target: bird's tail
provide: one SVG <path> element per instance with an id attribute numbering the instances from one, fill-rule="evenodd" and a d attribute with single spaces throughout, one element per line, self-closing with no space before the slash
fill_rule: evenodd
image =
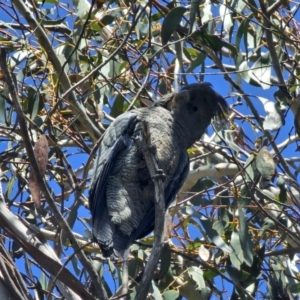
<path id="1" fill-rule="evenodd" d="M 93 226 L 93 232 L 94 240 L 98 243 L 104 257 L 112 257 L 112 255 L 118 257 L 123 258 L 125 253 L 129 248 L 132 241 L 131 241 L 130 237 L 122 233 L 117 227 L 111 220 L 111 218 L 108 213 L 107 208 L 102 212 L 102 218 L 100 219 L 94 218 L 95 222 Z"/>

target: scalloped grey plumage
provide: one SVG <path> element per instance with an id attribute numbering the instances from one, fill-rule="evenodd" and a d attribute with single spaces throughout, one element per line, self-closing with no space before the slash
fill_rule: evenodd
<path id="1" fill-rule="evenodd" d="M 189 169 L 189 158 L 186 150 L 197 140 L 201 137 L 214 116 L 224 117 L 228 109 L 227 104 L 223 97 L 214 91 L 209 83 L 196 83 L 185 86 L 179 93 L 169 94 L 161 98 L 151 107 L 135 109 L 121 115 L 109 126 L 103 138 L 95 161 L 89 197 L 94 240 L 99 244 L 104 256 L 110 256 L 114 254 L 121 257 L 134 240 L 142 238 L 149 234 L 154 229 L 154 186 L 142 154 L 135 142 L 135 137 L 141 134 L 142 130 L 141 121 L 147 121 L 151 137 L 151 142 L 155 149 L 155 157 L 159 166 L 165 174 L 164 193 L 166 208 L 171 203 L 182 186 L 187 176 Z"/>

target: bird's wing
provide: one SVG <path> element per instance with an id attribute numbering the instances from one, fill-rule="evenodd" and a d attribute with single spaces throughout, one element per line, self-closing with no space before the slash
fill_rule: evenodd
<path id="1" fill-rule="evenodd" d="M 165 194 L 166 207 L 168 207 L 174 199 L 180 190 L 184 183 L 188 175 L 189 171 L 189 157 L 186 151 L 183 152 L 185 153 L 182 153 L 180 158 L 178 167 L 176 171 L 175 175 L 170 181 L 166 189 Z"/>
<path id="2" fill-rule="evenodd" d="M 180 190 L 184 183 L 187 177 L 189 170 L 189 158 L 187 153 L 183 152 L 180 157 L 179 164 L 173 176 L 170 180 L 168 186 L 166 187 L 164 195 L 165 199 L 166 209 L 170 205 Z M 138 239 L 142 238 L 149 234 L 149 233 L 153 231 L 154 227 L 155 215 L 155 204 L 148 211 L 144 217 L 143 220 L 137 229 L 133 232 L 132 237 L 132 241 Z"/>
<path id="3" fill-rule="evenodd" d="M 137 120 L 137 113 L 130 111 L 117 118 L 107 130 L 103 139 L 100 145 L 94 166 L 89 196 L 89 204 L 92 215 L 93 229 L 93 236 L 97 239 L 100 234 L 99 232 L 100 228 L 104 231 L 101 227 L 102 218 L 105 218 L 105 211 L 107 214 L 105 194 L 108 177 L 113 167 L 116 158 L 120 152 L 131 145 L 132 141 L 131 137 L 134 131 Z M 105 237 L 105 232 L 101 232 L 101 236 Z"/>

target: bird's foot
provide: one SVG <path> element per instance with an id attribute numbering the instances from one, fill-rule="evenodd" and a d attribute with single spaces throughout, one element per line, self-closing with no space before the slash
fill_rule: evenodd
<path id="1" fill-rule="evenodd" d="M 154 155 L 156 154 L 157 149 L 155 145 L 154 144 L 150 144 L 148 147 L 148 151 Z"/>
<path id="2" fill-rule="evenodd" d="M 156 172 L 156 174 L 155 174 L 150 178 L 155 179 L 164 179 L 165 177 L 165 175 L 162 169 L 157 169 Z"/>

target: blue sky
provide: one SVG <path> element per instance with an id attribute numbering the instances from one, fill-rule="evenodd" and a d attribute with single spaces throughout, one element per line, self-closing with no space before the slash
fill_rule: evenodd
<path id="1" fill-rule="evenodd" d="M 213 75 L 205 75 L 205 81 L 212 83 L 215 90 L 227 99 L 229 104 L 233 104 L 236 100 L 236 98 L 231 96 L 232 91 L 228 83 L 224 79 L 223 74 L 219 74 L 219 70 L 210 70 Z M 261 115 L 265 115 L 264 109 L 262 103 L 254 97 L 264 97 L 274 102 L 274 93 L 278 89 L 275 87 L 271 87 L 270 89 L 264 90 L 262 88 L 253 86 L 243 82 L 242 87 L 245 92 L 252 97 L 253 102 Z M 293 115 L 289 110 L 285 119 L 285 125 L 280 130 L 275 142 L 278 144 L 286 139 L 293 124 Z M 88 158 L 88 154 L 78 154 L 69 156 L 69 163 L 76 169 L 86 162 Z M 260 132 L 256 132 L 246 123 L 237 122 L 242 127 L 251 140 L 255 140 L 260 136 Z M 83 235 L 85 235 L 85 228 L 81 222 L 77 222 L 74 231 Z M 284 156 L 289 157 L 295 155 L 295 147 L 293 146 L 283 151 Z M 249 108 L 244 104 L 236 108 L 242 113 L 246 115 L 250 114 Z M 90 214 L 88 210 L 84 208 L 80 208 L 79 213 L 80 218 L 90 217 Z M 12 22 L 12 19 L 5 13 L 1 13 L 0 21 L 7 22 Z M 72 26 L 74 20 L 74 16 L 67 16 L 66 21 L 69 26 Z M 23 262 L 19 259 L 18 264 L 19 269 L 26 273 Z M 67 207 L 72 205 L 73 201 L 73 196 L 71 196 L 65 204 Z M 190 232 L 191 236 L 195 238 L 198 237 L 198 231 L 191 230 Z M 3 141 L 0 145 L 0 151 L 6 150 L 7 145 Z M 195 82 L 195 77 L 187 75 L 189 83 Z M 66 256 L 74 252 L 70 249 L 63 249 Z M 61 18 L 66 16 L 66 12 L 60 9 L 59 14 Z M 230 59 L 225 59 L 224 62 L 230 64 L 234 64 L 234 61 Z M 50 187 L 51 185 L 55 190 L 57 187 L 56 183 L 49 181 Z M 53 8 L 53 6 L 49 4 L 45 4 L 44 8 Z M 40 270 L 34 267 L 32 268 L 36 271 L 36 275 L 40 274 Z M 112 289 L 114 289 L 114 284 L 111 278 L 109 279 Z M 106 269 L 107 278 L 110 277 L 107 267 Z M 300 20 L 299 15 L 297 15 L 296 20 Z M 76 149 L 72 149 L 71 152 L 76 152 Z M 87 196 L 87 189 L 84 194 Z M 232 287 L 227 287 L 229 291 Z M 69 1 L 61 1 L 62 3 Z M 6 3 L 10 3 L 9 1 L 5 2 Z M 0 122 L 4 122 L 1 119 Z M 15 190 L 13 194 L 17 191 Z"/>

